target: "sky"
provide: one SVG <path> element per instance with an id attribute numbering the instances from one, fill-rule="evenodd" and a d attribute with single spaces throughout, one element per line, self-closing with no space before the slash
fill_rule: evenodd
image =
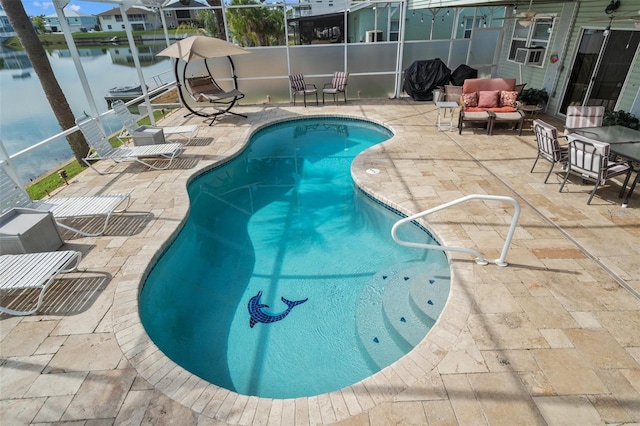
<path id="1" fill-rule="evenodd" d="M 81 13 L 94 15 L 111 9 L 117 5 L 110 3 L 93 2 L 87 1 L 71 0 L 64 10 L 72 10 Z M 34 0 L 22 0 L 22 2 L 26 11 L 29 16 L 47 15 L 54 14 L 55 10 L 52 1 Z"/>

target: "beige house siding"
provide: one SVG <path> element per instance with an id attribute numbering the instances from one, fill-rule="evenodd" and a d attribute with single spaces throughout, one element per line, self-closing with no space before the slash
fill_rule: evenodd
<path id="1" fill-rule="evenodd" d="M 513 32 L 513 21 L 508 21 L 505 25 L 502 50 L 497 74 L 503 77 L 515 78 L 520 82 L 526 83 L 528 88 L 546 88 L 550 94 L 550 100 L 547 106 L 547 112 L 554 115 L 559 115 L 560 104 L 567 88 L 567 83 L 576 54 L 576 50 L 582 34 L 585 29 L 595 29 L 604 30 L 609 23 L 608 16 L 603 10 L 608 3 L 596 0 L 583 0 L 583 1 L 563 3 L 555 2 L 534 4 L 533 9 L 540 13 L 556 14 L 552 36 L 549 42 L 549 47 L 545 52 L 544 67 L 540 67 L 521 65 L 507 59 Z M 622 109 L 626 111 L 639 110 L 640 106 L 634 104 L 637 100 L 640 83 L 640 62 L 637 51 L 636 56 L 616 109 Z M 613 15 L 624 16 L 630 16 L 638 12 L 639 6 L 624 1 L 622 5 Z M 630 21 L 612 21 L 612 29 L 634 30 L 634 24 Z M 558 52 L 559 60 L 555 65 L 550 62 L 551 52 Z"/>
<path id="2" fill-rule="evenodd" d="M 573 28 L 569 35 L 568 55 L 561 59 L 564 66 L 560 74 L 560 82 L 555 96 L 549 106 L 552 112 L 557 112 L 563 96 L 566 90 L 566 86 L 577 51 L 577 47 L 584 29 L 605 29 L 609 23 L 608 18 L 604 11 L 607 2 L 590 0 L 578 2 L 578 10 Z M 637 53 L 626 83 L 626 87 L 617 103 L 616 109 L 622 109 L 629 111 L 636 95 L 640 81 L 640 66 Z M 621 2 L 621 6 L 614 15 L 622 16 L 637 13 L 638 5 L 631 2 Z M 633 22 L 627 21 L 612 21 L 612 29 L 634 30 Z"/>

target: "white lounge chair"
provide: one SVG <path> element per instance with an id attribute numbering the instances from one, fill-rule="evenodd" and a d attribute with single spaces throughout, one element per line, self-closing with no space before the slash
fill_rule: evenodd
<path id="1" fill-rule="evenodd" d="M 180 156 L 184 146 L 180 143 L 175 143 L 157 144 L 140 146 L 113 148 L 109 142 L 107 137 L 92 117 L 85 116 L 76 119 L 76 123 L 82 132 L 91 149 L 90 153 L 83 160 L 86 164 L 100 174 L 106 174 L 93 167 L 93 161 L 104 159 L 110 159 L 117 163 L 123 161 L 136 161 L 150 168 L 157 170 L 163 170 L 169 168 L 175 157 Z M 146 158 L 155 158 L 161 157 L 169 160 L 167 164 L 162 167 L 156 166 L 143 159 Z"/>
<path id="2" fill-rule="evenodd" d="M 187 143 L 189 143 L 198 130 L 198 125 L 170 126 L 140 126 L 125 104 L 122 100 L 114 100 L 111 105 L 116 115 L 125 127 L 119 136 L 120 139 L 131 137 L 136 132 L 140 132 L 146 129 L 162 129 L 165 136 L 178 135 L 182 135 L 187 139 Z"/>
<path id="3" fill-rule="evenodd" d="M 112 214 L 125 211 L 130 205 L 130 195 L 126 193 L 63 198 L 59 197 L 54 197 L 44 200 L 33 201 L 21 185 L 10 174 L 5 163 L 0 166 L 0 214 L 12 208 L 24 208 L 51 212 L 58 226 L 86 236 L 96 236 L 104 234 Z M 80 218 L 83 217 L 104 217 L 104 225 L 98 233 L 88 233 L 60 222 L 60 219 Z"/>
<path id="4" fill-rule="evenodd" d="M 27 310 L 15 310 L 0 306 L 0 311 L 12 315 L 29 315 L 36 312 L 41 307 L 45 291 L 49 285 L 56 279 L 59 274 L 71 272 L 77 269 L 81 259 L 81 253 L 76 251 L 56 251 L 47 252 L 0 256 L 0 290 L 4 291 L 24 289 L 41 289 L 35 309 Z"/>

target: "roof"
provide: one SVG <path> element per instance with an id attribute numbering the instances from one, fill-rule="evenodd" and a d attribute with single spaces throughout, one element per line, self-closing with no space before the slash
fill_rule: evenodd
<path id="1" fill-rule="evenodd" d="M 181 3 L 179 2 L 181 1 L 177 0 L 175 2 L 168 4 L 163 7 L 165 9 L 175 9 L 184 8 L 205 7 L 209 7 L 208 5 L 194 0 L 190 0 L 189 4 L 185 6 L 185 5 Z"/>
<path id="2" fill-rule="evenodd" d="M 65 17 L 70 18 L 77 18 L 86 17 L 95 18 L 95 15 L 81 13 L 71 10 L 64 10 L 64 13 Z M 55 13 L 47 15 L 46 14 L 45 18 L 58 18 L 58 15 Z"/>
<path id="3" fill-rule="evenodd" d="M 148 10 L 143 8 L 132 7 L 128 9 L 127 9 L 126 13 L 129 14 L 140 14 L 155 15 L 155 12 L 151 11 Z M 113 8 L 113 9 L 100 13 L 96 16 L 122 15 L 121 14 L 121 12 L 119 8 Z"/>

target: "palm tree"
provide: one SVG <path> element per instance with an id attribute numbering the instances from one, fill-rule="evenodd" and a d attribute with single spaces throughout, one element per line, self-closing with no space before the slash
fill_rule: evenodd
<path id="1" fill-rule="evenodd" d="M 63 92 L 53 72 L 45 51 L 23 6 L 22 1 L 8 0 L 0 0 L 7 17 L 22 45 L 26 54 L 32 65 L 44 90 L 47 99 L 56 117 L 61 129 L 67 129 L 75 126 L 75 118 Z M 89 148 L 81 132 L 76 132 L 66 137 L 76 159 L 81 163 L 83 158 L 88 154 Z"/>

